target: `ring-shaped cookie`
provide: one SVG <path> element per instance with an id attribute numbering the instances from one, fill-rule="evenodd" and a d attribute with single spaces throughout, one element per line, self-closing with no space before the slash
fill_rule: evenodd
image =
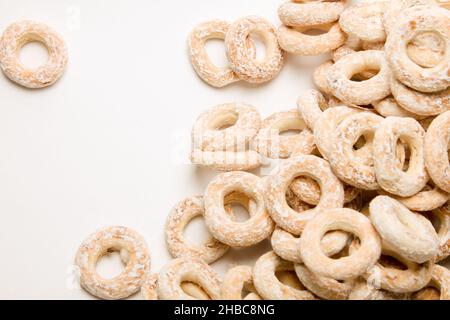
<path id="1" fill-rule="evenodd" d="M 173 208 L 167 219 L 165 229 L 165 236 L 168 249 L 171 254 L 174 258 L 189 257 L 200 259 L 209 264 L 217 260 L 225 254 L 229 250 L 229 246 L 220 242 L 212 237 L 210 237 L 207 241 L 200 245 L 192 245 L 187 243 L 184 237 L 183 232 L 187 224 L 195 217 L 204 215 L 204 210 L 203 197 L 192 197 L 184 200 L 177 204 L 175 208 Z"/>
<path id="2" fill-rule="evenodd" d="M 341 122 L 351 115 L 361 112 L 361 110 L 344 106 L 326 109 L 322 114 L 317 120 L 315 124 L 314 133 L 315 142 L 316 146 L 324 159 L 329 159 L 328 154 L 332 144 L 330 137 L 332 137 L 335 130 Z"/>
<path id="3" fill-rule="evenodd" d="M 386 40 L 386 35 L 383 20 L 383 15 L 388 1 L 377 1 L 375 2 L 367 2 L 357 3 L 345 9 L 340 16 L 339 23 L 343 31 L 348 34 L 368 42 L 378 42 Z"/>
<path id="4" fill-rule="evenodd" d="M 262 18 L 254 16 L 250 16 L 239 19 L 231 25 L 225 39 L 226 50 L 228 59 L 234 72 L 242 79 L 252 83 L 262 83 L 272 80 L 280 71 L 284 62 L 284 54 L 279 45 L 277 39 L 276 30 L 272 24 L 266 20 Z M 263 61 L 257 60 L 252 53 L 245 45 L 249 36 L 253 33 L 262 37 L 266 46 L 266 55 Z"/>
<path id="5" fill-rule="evenodd" d="M 376 101 L 383 99 L 391 94 L 389 83 L 390 74 L 390 69 L 387 64 L 383 51 L 372 50 L 361 51 L 350 54 L 343 57 L 334 64 L 330 69 L 327 75 L 328 85 L 333 95 L 342 101 L 350 104 L 361 105 L 368 105 Z M 353 81 L 351 80 L 354 75 L 368 70 L 380 70 L 377 74 L 368 80 L 362 81 Z"/>
<path id="6" fill-rule="evenodd" d="M 75 264 L 80 268 L 80 285 L 93 295 L 100 298 L 113 300 L 126 298 L 140 290 L 150 269 L 150 257 L 148 252 L 148 248 L 143 238 L 137 232 L 125 227 L 115 226 L 102 229 L 91 235 L 84 241 L 78 250 L 75 260 Z M 98 274 L 96 270 L 96 265 L 100 257 L 111 251 L 125 251 L 128 259 L 123 259 L 126 264 L 125 268 L 121 274 L 111 279 L 105 279 Z"/>
<path id="7" fill-rule="evenodd" d="M 372 105 L 379 114 L 384 117 L 408 117 L 413 118 L 419 120 L 426 118 L 426 116 L 422 116 L 411 112 L 407 110 L 400 106 L 394 98 L 390 96 L 377 102 L 372 103 Z M 391 88 L 392 91 L 392 85 Z"/>
<path id="8" fill-rule="evenodd" d="M 450 193 L 450 164 L 448 154 L 450 139 L 450 109 L 433 120 L 425 136 L 425 159 L 426 167 L 431 178 L 437 186 L 448 193 Z"/>
<path id="9" fill-rule="evenodd" d="M 229 29 L 230 24 L 228 22 L 221 20 L 213 20 L 201 24 L 195 27 L 189 35 L 188 44 L 191 62 L 195 70 L 201 79 L 213 87 L 221 88 L 235 82 L 240 81 L 240 79 L 229 66 L 219 67 L 213 64 L 208 55 L 205 49 L 205 45 L 208 40 L 215 39 L 224 40 Z M 254 44 L 249 37 L 247 40 L 247 49 L 254 48 Z"/>
<path id="10" fill-rule="evenodd" d="M 284 284 L 277 278 L 276 273 L 278 271 L 294 271 L 294 263 L 285 261 L 279 257 L 273 252 L 269 252 L 259 258 L 256 262 L 253 269 L 253 278 L 254 284 L 259 294 L 266 300 L 316 300 L 313 294 L 306 290 L 299 290 Z"/>
<path id="11" fill-rule="evenodd" d="M 346 1 L 339 1 L 329 2 L 315 1 L 313 2 L 302 2 L 304 3 L 287 2 L 281 5 L 278 10 L 278 15 L 282 23 L 287 26 L 296 27 L 304 27 L 335 22 L 339 19 L 340 14 L 344 11 L 345 7 Z"/>
<path id="12" fill-rule="evenodd" d="M 390 32 L 385 46 L 387 60 L 393 73 L 398 80 L 407 86 L 418 91 L 429 93 L 446 90 L 450 85 L 450 28 L 448 27 L 450 19 L 450 14 L 448 10 L 434 6 L 417 6 L 404 11 L 397 19 L 399 20 L 395 27 Z M 432 31 L 440 36 L 446 42 L 446 48 L 444 57 L 437 65 L 431 68 L 424 68 L 412 61 L 407 52 L 407 46 L 420 32 Z"/>
<path id="13" fill-rule="evenodd" d="M 446 111 L 450 110 L 450 88 L 439 92 L 431 93 L 423 93 L 409 88 L 393 77 L 391 75 L 390 82 L 391 92 L 398 104 L 407 111 L 423 116 L 433 116 L 438 115 Z"/>
<path id="14" fill-rule="evenodd" d="M 373 154 L 367 154 L 368 159 L 361 161 L 361 156 L 354 151 L 354 146 L 363 135 L 368 144 L 373 141 L 373 137 L 379 126 L 383 120 L 383 118 L 372 113 L 364 112 L 359 114 L 351 115 L 338 126 L 334 132 L 334 137 L 330 137 L 331 141 L 330 148 L 328 152 L 329 162 L 335 173 L 342 181 L 357 188 L 368 190 L 377 190 L 379 187 L 376 177 L 373 165 Z M 395 143 L 394 148 L 394 153 L 397 149 Z"/>
<path id="15" fill-rule="evenodd" d="M 426 185 L 424 189 L 418 193 L 410 197 L 400 197 L 389 194 L 385 194 L 399 201 L 409 209 L 413 211 L 425 212 L 434 210 L 439 208 L 443 206 L 449 199 L 449 194 L 437 187 L 433 186 Z M 384 194 L 382 191 L 380 194 Z"/>
<path id="16" fill-rule="evenodd" d="M 347 38 L 345 33 L 340 28 L 338 23 L 331 24 L 318 25 L 307 27 L 298 27 L 292 28 L 284 25 L 280 26 L 277 33 L 279 45 L 286 51 L 293 54 L 303 56 L 312 56 L 317 55 L 331 51 L 343 45 Z M 310 35 L 305 32 L 311 29 L 316 29 L 326 32 L 318 35 Z"/>
<path id="17" fill-rule="evenodd" d="M 186 258 L 180 258 L 173 260 L 160 271 L 158 279 L 158 295 L 161 300 L 196 300 L 197 298 L 190 295 L 185 292 L 182 287 L 182 282 L 190 282 L 195 284 L 202 288 L 212 300 L 219 300 L 221 296 L 220 297 L 221 280 L 219 276 L 210 266 L 198 259 Z"/>
<path id="18" fill-rule="evenodd" d="M 277 227 L 273 233 L 271 238 L 271 242 L 274 252 L 284 260 L 298 263 L 302 263 L 300 252 L 300 237 L 297 237 L 289 233 L 278 227 Z M 333 256 L 341 252 L 347 245 L 350 238 L 347 233 L 339 231 L 327 233 L 322 240 L 322 249 L 327 256 Z"/>
<path id="19" fill-rule="evenodd" d="M 360 45 L 356 46 L 358 47 L 352 48 L 346 44 L 337 49 L 333 52 L 332 57 L 334 61 L 335 62 L 339 61 L 341 58 L 347 55 L 352 54 L 356 52 L 361 51 Z M 356 74 L 351 77 L 356 80 L 363 81 L 371 78 L 375 76 L 378 72 L 376 71 L 366 70 L 368 71 L 363 71 Z M 363 49 L 366 50 L 381 50 L 379 49 Z M 328 85 L 327 83 L 327 87 L 328 89 Z"/>
<path id="20" fill-rule="evenodd" d="M 429 220 L 420 214 L 412 212 L 401 203 L 387 196 L 379 196 L 370 202 L 370 219 L 383 240 L 389 247 L 393 251 L 413 262 L 420 263 L 424 263 L 434 258 L 439 253 L 439 238 L 433 226 Z"/>
<path id="21" fill-rule="evenodd" d="M 389 266 L 385 266 L 379 261 L 362 276 L 373 285 L 390 292 L 399 293 L 409 293 L 423 289 L 429 282 L 431 280 L 433 267 L 433 262 L 429 261 L 423 264 L 419 264 L 409 261 L 390 249 L 388 245 L 383 244 L 382 255 L 391 257 L 402 263 L 407 268 L 404 270 Z"/>
<path id="22" fill-rule="evenodd" d="M 426 185 L 429 179 L 425 166 L 424 145 L 424 140 L 425 132 L 419 123 L 415 120 L 411 118 L 387 117 L 381 124 L 376 132 L 373 143 L 374 153 L 374 162 L 376 178 L 380 187 L 392 194 L 403 197 L 409 197 L 414 195 L 421 191 Z M 410 151 L 409 167 L 405 173 L 398 165 L 398 159 L 396 153 L 396 147 L 400 140 L 408 146 Z"/>
<path id="23" fill-rule="evenodd" d="M 305 123 L 297 110 L 291 110 L 289 111 L 276 113 L 262 121 L 261 129 L 253 141 L 253 144 L 257 152 L 273 159 L 285 159 L 291 157 L 294 152 L 301 154 L 311 154 L 315 148 L 314 137 L 311 131 L 307 129 Z M 300 133 L 294 135 L 284 136 L 280 134 L 290 130 L 296 130 Z"/>
<path id="24" fill-rule="evenodd" d="M 246 247 L 254 245 L 262 241 L 270 236 L 275 228 L 274 223 L 267 212 L 264 196 L 265 191 L 264 186 L 264 181 L 260 178 L 252 174 L 243 172 L 228 172 L 220 175 L 210 182 L 206 189 L 204 197 L 205 209 L 205 223 L 209 230 L 216 239 L 232 247 Z M 240 192 L 255 202 L 255 206 L 254 210 L 249 210 L 250 218 L 244 222 L 238 222 L 234 221 L 228 216 L 224 207 L 225 197 L 234 192 Z"/>
<path id="25" fill-rule="evenodd" d="M 7 77 L 11 80 L 27 88 L 41 88 L 49 86 L 55 83 L 63 74 L 67 65 L 68 57 L 67 49 L 63 39 L 54 31 L 49 27 L 41 23 L 30 21 L 22 21 L 11 24 L 4 32 L 0 40 L 0 66 Z M 36 41 L 41 43 L 48 49 L 49 58 L 47 62 L 35 69 L 30 69 L 26 67 L 21 63 L 18 55 L 22 47 L 28 43 Z"/>
<path id="26" fill-rule="evenodd" d="M 324 110 L 328 108 L 327 102 L 321 93 L 313 89 L 309 89 L 311 90 L 304 91 L 300 96 L 297 102 L 298 111 L 308 127 L 312 130 L 314 130 L 316 122 L 321 116 Z"/>
<path id="27" fill-rule="evenodd" d="M 312 219 L 307 225 L 302 234 L 301 241 L 301 255 L 305 265 L 313 272 L 321 276 L 339 280 L 348 280 L 359 276 L 363 274 L 378 261 L 381 254 L 381 239 L 368 218 L 356 211 L 345 208 L 323 210 Z M 355 235 L 360 239 L 361 245 L 359 249 L 349 256 L 338 259 L 333 259 L 326 256 L 321 248 L 321 243 L 323 236 L 328 232 L 337 230 L 345 231 Z"/>
<path id="28" fill-rule="evenodd" d="M 331 91 L 329 87 L 328 86 L 327 78 L 326 77 L 329 70 L 334 63 L 334 62 L 330 60 L 323 63 L 316 68 L 313 73 L 313 81 L 314 83 L 322 93 L 327 95 L 331 95 Z"/>
<path id="29" fill-rule="evenodd" d="M 348 281 L 340 282 L 334 279 L 320 276 L 312 272 L 303 264 L 295 264 L 295 271 L 301 283 L 310 291 L 319 297 L 324 299 L 331 300 L 347 300 L 353 288 L 352 281 Z"/>
<path id="30" fill-rule="evenodd" d="M 226 274 L 222 282 L 221 295 L 221 300 L 263 300 L 257 293 L 253 283 L 253 269 L 249 266 L 238 266 L 229 270 Z M 243 292 L 245 288 L 250 293 L 243 297 Z"/>
<path id="31" fill-rule="evenodd" d="M 272 175 L 268 177 L 266 193 L 266 203 L 268 211 L 273 220 L 283 229 L 295 235 L 300 235 L 308 222 L 322 209 L 343 207 L 344 203 L 344 190 L 342 184 L 333 173 L 327 161 L 315 156 L 307 155 L 288 159 L 279 166 Z M 289 207 L 286 201 L 286 193 L 293 180 L 300 176 L 306 176 L 314 179 L 319 183 L 321 191 L 321 198 L 319 203 L 316 208 L 305 211 L 300 214 Z"/>
<path id="32" fill-rule="evenodd" d="M 241 151 L 244 147 L 258 132 L 261 126 L 261 118 L 259 112 L 255 107 L 242 103 L 229 103 L 216 106 L 201 114 L 196 121 L 192 130 L 192 135 L 193 149 L 198 149 L 202 151 Z"/>

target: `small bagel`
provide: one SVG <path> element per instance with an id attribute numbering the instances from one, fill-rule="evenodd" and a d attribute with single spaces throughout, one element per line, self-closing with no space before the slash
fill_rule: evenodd
<path id="1" fill-rule="evenodd" d="M 347 8 L 340 16 L 339 23 L 343 31 L 364 41 L 373 42 L 385 41 L 386 37 L 383 20 L 383 15 L 388 1 L 377 1 L 375 2 L 367 2 L 357 3 Z"/>
<path id="2" fill-rule="evenodd" d="M 337 1 L 329 2 L 315 1 L 313 2 L 304 2 L 302 3 L 288 2 L 281 5 L 278 10 L 278 16 L 284 25 L 294 27 L 307 27 L 307 26 L 324 24 L 334 22 L 338 20 L 340 15 L 345 9 L 345 1 Z"/>
<path id="3" fill-rule="evenodd" d="M 188 44 L 191 62 L 195 70 L 201 79 L 213 87 L 221 88 L 240 80 L 238 76 L 233 71 L 229 66 L 221 67 L 215 66 L 211 61 L 205 49 L 206 42 L 211 39 L 217 39 L 224 40 L 230 25 L 228 22 L 221 20 L 213 20 L 201 24 L 195 27 L 189 35 Z M 247 46 L 250 48 L 255 46 L 249 37 L 247 40 Z"/>
<path id="4" fill-rule="evenodd" d="M 375 170 L 378 183 L 383 189 L 392 194 L 404 197 L 409 197 L 414 195 L 421 191 L 425 186 L 429 179 L 425 166 L 424 149 L 424 140 L 425 132 L 418 122 L 411 118 L 387 117 L 381 124 L 376 132 L 373 144 L 374 150 Z M 398 160 L 395 151 L 397 144 L 400 139 L 409 146 L 411 153 L 408 171 L 404 172 L 398 165 Z"/>
<path id="5" fill-rule="evenodd" d="M 212 300 L 220 300 L 220 293 L 221 281 L 217 273 L 208 265 L 200 260 L 189 258 L 179 258 L 174 260 L 173 260 L 160 271 L 158 279 L 158 295 L 161 300 L 196 300 L 196 298 L 186 293 L 181 286 L 183 282 L 190 282 L 198 285 L 205 291 Z"/>
<path id="6" fill-rule="evenodd" d="M 257 134 L 261 126 L 261 118 L 257 109 L 250 105 L 242 103 L 228 103 L 216 106 L 201 114 L 196 121 L 192 130 L 193 149 L 198 149 L 204 151 L 235 151 L 237 146 L 239 152 L 242 147 L 240 144 L 247 144 Z"/>
<path id="7" fill-rule="evenodd" d="M 439 239 L 437 234 L 431 223 L 426 218 L 419 214 L 412 212 L 399 202 L 387 196 L 379 196 L 370 202 L 370 218 L 376 229 L 392 251 L 413 262 L 420 263 L 424 263 L 433 259 L 439 253 Z"/>
<path id="8" fill-rule="evenodd" d="M 284 260 L 298 263 L 302 263 L 300 252 L 300 237 L 297 237 L 277 227 L 271 237 L 271 242 L 274 252 Z M 339 231 L 327 233 L 322 240 L 322 249 L 327 256 L 333 256 L 341 252 L 347 245 L 350 239 L 349 234 Z"/>
<path id="9" fill-rule="evenodd" d="M 425 117 L 438 115 L 449 110 L 450 110 L 450 88 L 436 93 L 423 93 L 407 87 L 393 77 L 391 77 L 390 82 L 391 91 L 396 100 L 401 107 L 408 111 Z"/>
<path id="10" fill-rule="evenodd" d="M 434 210 L 439 208 L 443 206 L 447 202 L 449 198 L 449 194 L 438 188 L 427 185 L 424 189 L 415 195 L 411 197 L 400 197 L 390 194 L 385 194 L 387 195 L 399 201 L 409 209 L 413 211 L 425 212 Z M 384 194 L 382 191 L 381 194 Z"/>
<path id="11" fill-rule="evenodd" d="M 329 137 L 333 136 L 333 133 L 339 124 L 349 116 L 358 113 L 362 111 L 358 109 L 342 106 L 328 109 L 323 112 L 322 116 L 318 118 L 315 124 L 314 133 L 315 143 L 317 147 L 324 159 L 329 159 L 328 154 L 332 144 Z"/>
<path id="12" fill-rule="evenodd" d="M 222 284 L 221 293 L 221 300 L 263 300 L 256 291 L 253 284 L 253 279 L 252 268 L 248 266 L 238 266 L 229 270 L 226 274 Z M 243 289 L 247 289 L 250 293 L 243 298 Z"/>
<path id="13" fill-rule="evenodd" d="M 229 246 L 226 245 L 211 237 L 203 244 L 196 246 L 187 244 L 183 234 L 184 229 L 189 222 L 195 217 L 204 215 L 204 210 L 203 197 L 192 197 L 184 200 L 177 204 L 175 208 L 172 210 L 167 219 L 165 229 L 165 236 L 168 249 L 172 256 L 176 258 L 183 257 L 190 257 L 200 259 L 209 264 L 217 260 L 225 254 L 229 250 Z"/>
<path id="14" fill-rule="evenodd" d="M 372 104 L 374 108 L 381 116 L 386 117 L 408 117 L 413 118 L 419 120 L 426 118 L 426 116 L 422 116 L 411 112 L 405 109 L 398 104 L 394 97 L 391 96 L 386 98 Z M 392 87 L 392 85 L 390 90 L 394 90 Z"/>
<path id="15" fill-rule="evenodd" d="M 416 6 L 406 10 L 398 17 L 399 21 L 389 34 L 386 44 L 386 56 L 393 73 L 398 80 L 407 86 L 418 91 L 429 93 L 446 90 L 450 85 L 450 28 L 448 27 L 450 19 L 450 13 L 446 10 L 437 6 Z M 444 58 L 435 66 L 431 68 L 424 68 L 412 61 L 408 55 L 407 48 L 408 43 L 414 39 L 418 33 L 432 31 L 437 34 L 445 40 L 447 48 Z"/>
<path id="16" fill-rule="evenodd" d="M 334 51 L 332 55 L 334 62 L 338 61 L 343 57 L 347 55 L 352 54 L 356 52 L 361 51 L 362 48 L 359 45 L 355 48 L 354 49 L 345 44 L 339 48 Z M 361 81 L 369 79 L 375 76 L 378 72 L 367 70 L 368 71 L 363 71 L 352 76 L 354 77 L 351 78 Z M 362 50 L 384 50 L 384 48 L 382 49 L 373 49 L 368 48 Z M 362 47 L 362 42 L 361 45 Z"/>
<path id="17" fill-rule="evenodd" d="M 313 77 L 314 84 L 316 85 L 323 94 L 331 95 L 331 92 L 328 86 L 327 78 L 326 77 L 329 70 L 333 64 L 333 61 L 330 60 L 325 62 L 320 65 L 314 70 Z"/>
<path id="18" fill-rule="evenodd" d="M 374 102 L 385 98 L 390 95 L 391 91 L 389 86 L 390 70 L 385 60 L 384 52 L 376 50 L 369 50 L 367 51 L 362 51 L 347 55 L 338 60 L 330 69 L 327 75 L 328 85 L 333 95 L 342 101 L 350 104 L 361 105 L 368 105 Z M 367 80 L 359 82 L 350 80 L 354 75 L 367 70 L 379 70 L 378 74 Z"/>
<path id="19" fill-rule="evenodd" d="M 66 46 L 60 35 L 44 24 L 31 21 L 22 21 L 14 23 L 7 27 L 0 39 L 0 66 L 7 77 L 14 82 L 25 87 L 34 89 L 47 87 L 55 83 L 64 73 L 68 60 L 68 54 Z M 30 69 L 26 67 L 21 63 L 18 55 L 23 46 L 34 41 L 42 43 L 48 49 L 49 58 L 47 62 L 35 69 Z"/>
<path id="20" fill-rule="evenodd" d="M 357 188 L 368 190 L 376 190 L 379 188 L 376 177 L 374 168 L 372 164 L 374 156 L 370 153 L 366 154 L 367 159 L 360 160 L 362 155 L 355 153 L 354 146 L 363 135 L 368 143 L 372 143 L 373 137 L 379 126 L 383 120 L 383 118 L 371 113 L 362 112 L 358 114 L 352 115 L 343 121 L 334 132 L 335 137 L 331 139 L 330 148 L 328 155 L 331 167 L 337 176 L 344 182 Z M 396 150 L 396 145 L 394 145 L 394 153 Z"/>
<path id="21" fill-rule="evenodd" d="M 320 276 L 310 271 L 305 265 L 301 264 L 295 264 L 295 271 L 299 279 L 304 286 L 310 291 L 319 297 L 324 299 L 331 300 L 347 300 L 353 288 L 352 281 L 340 282 L 334 279 Z"/>
<path id="22" fill-rule="evenodd" d="M 316 122 L 321 116 L 323 111 L 328 108 L 327 102 L 321 93 L 315 90 L 311 89 L 303 92 L 298 100 L 297 104 L 299 113 L 304 120 L 309 129 L 314 130 Z"/>
<path id="23" fill-rule="evenodd" d="M 128 228 L 124 227 L 115 226 L 102 229 L 91 235 L 82 243 L 76 255 L 75 263 L 80 269 L 80 282 L 81 286 L 94 296 L 104 299 L 114 300 L 126 298 L 140 290 L 150 269 L 150 258 L 147 246 L 143 238 L 136 232 Z M 98 274 L 96 270 L 96 265 L 99 258 L 112 250 L 122 252 L 126 252 L 127 259 L 122 259 L 126 264 L 124 271 L 117 277 L 110 279 L 105 279 Z"/>
<path id="24" fill-rule="evenodd" d="M 270 236 L 274 229 L 274 223 L 267 212 L 264 196 L 264 183 L 262 179 L 249 173 L 241 172 L 229 172 L 220 175 L 210 182 L 206 189 L 204 197 L 205 209 L 205 223 L 212 235 L 221 242 L 233 247 L 246 247 L 254 245 L 262 241 Z M 251 216 L 246 222 L 235 222 L 226 214 L 224 198 L 232 192 L 240 192 L 255 202 L 255 206 L 254 210 L 248 210 Z"/>
<path id="25" fill-rule="evenodd" d="M 316 300 L 313 294 L 306 290 L 298 290 L 282 283 L 277 277 L 275 273 L 279 271 L 293 271 L 294 267 L 292 263 L 283 260 L 273 252 L 269 252 L 261 257 L 257 260 L 253 269 L 253 278 L 254 284 L 259 294 L 266 300 Z"/>
<path id="26" fill-rule="evenodd" d="M 448 193 L 450 193 L 450 165 L 448 155 L 450 136 L 450 109 L 433 120 L 425 136 L 425 159 L 426 167 L 431 178 L 437 186 Z"/>
<path id="27" fill-rule="evenodd" d="M 348 280 L 359 276 L 365 273 L 368 269 L 374 265 L 381 255 L 381 239 L 368 218 L 356 211 L 344 208 L 330 209 L 323 210 L 312 219 L 307 225 L 302 234 L 300 249 L 302 259 L 309 270 L 321 276 L 338 280 Z M 337 230 L 348 232 L 357 236 L 361 240 L 361 245 L 359 249 L 348 257 L 344 257 L 337 260 L 327 257 L 321 249 L 320 243 L 323 237 L 327 232 Z"/>
<path id="28" fill-rule="evenodd" d="M 311 56 L 329 52 L 343 45 L 346 40 L 346 35 L 340 28 L 338 23 L 334 23 L 332 24 L 317 25 L 306 27 L 298 27 L 292 28 L 284 25 L 280 26 L 277 33 L 279 45 L 286 51 L 290 53 L 302 56 Z M 312 29 L 316 29 L 326 32 L 318 35 L 310 35 L 305 32 Z"/>
<path id="29" fill-rule="evenodd" d="M 315 148 L 314 137 L 311 131 L 307 129 L 305 123 L 297 110 L 291 110 L 289 111 L 276 113 L 265 119 L 262 123 L 261 129 L 256 137 L 254 138 L 253 143 L 257 152 L 267 157 L 275 159 L 285 159 L 291 157 L 294 152 L 304 154 L 311 154 Z M 279 135 L 282 133 L 291 130 L 296 130 L 301 131 L 295 135 L 285 136 Z"/>
<path id="30" fill-rule="evenodd" d="M 344 190 L 342 184 L 333 173 L 328 163 L 324 160 L 315 156 L 310 155 L 291 158 L 282 163 L 279 167 L 268 179 L 266 185 L 266 203 L 269 214 L 278 225 L 285 230 L 295 235 L 300 235 L 308 221 L 312 219 L 319 210 L 327 208 L 334 208 L 343 207 L 344 203 Z M 299 176 L 306 176 L 314 179 L 319 183 L 322 193 L 320 201 L 316 208 L 305 211 L 299 214 L 287 205 L 286 198 L 286 193 L 293 180 Z"/>
<path id="31" fill-rule="evenodd" d="M 250 16 L 239 19 L 231 25 L 225 39 L 226 50 L 228 59 L 234 72 L 242 79 L 252 83 L 262 83 L 272 80 L 280 71 L 284 62 L 284 53 L 278 44 L 276 31 L 272 24 L 266 20 L 262 18 L 254 16 Z M 263 61 L 256 60 L 252 51 L 247 48 L 246 44 L 251 33 L 257 34 L 263 38 L 266 46 L 266 56 Z"/>
<path id="32" fill-rule="evenodd" d="M 390 265 L 385 266 L 381 262 L 382 259 L 365 274 L 364 277 L 367 281 L 373 285 L 390 292 L 399 293 L 409 293 L 423 289 L 429 282 L 431 280 L 433 267 L 434 264 L 430 261 L 420 265 L 402 257 L 398 254 L 390 249 L 388 245 L 383 244 L 382 254 L 393 258 L 407 266 L 405 270 L 399 269 Z"/>

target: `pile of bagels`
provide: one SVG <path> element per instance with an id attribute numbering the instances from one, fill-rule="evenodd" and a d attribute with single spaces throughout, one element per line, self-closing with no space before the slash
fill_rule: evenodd
<path id="1" fill-rule="evenodd" d="M 265 18 L 245 17 L 231 23 L 214 19 L 196 27 L 189 36 L 189 52 L 194 69 L 202 80 L 214 87 L 222 87 L 241 80 L 253 83 L 268 82 L 278 74 L 288 54 L 305 56 L 329 53 L 330 59 L 316 68 L 312 77 L 317 88 L 302 92 L 294 109 L 277 112 L 264 119 L 255 107 L 246 103 L 228 103 L 214 107 L 200 115 L 193 126 L 191 160 L 194 165 L 219 171 L 201 195 L 189 197 L 177 203 L 167 218 L 165 229 L 167 248 L 174 259 L 156 273 L 151 271 L 149 251 L 142 236 L 127 227 L 108 227 L 93 234 L 84 241 L 76 255 L 81 285 L 91 294 L 104 299 L 123 299 L 139 291 L 146 300 L 188 300 L 192 299 L 235 300 L 450 300 L 450 270 L 442 264 L 450 255 L 450 166 L 449 161 L 450 129 L 450 14 L 448 2 L 429 0 L 395 0 L 391 1 L 366 1 L 350 4 L 346 1 L 294 1 L 280 5 L 279 16 L 283 24 L 277 31 Z M 269 240 L 273 250 L 264 254 L 251 266 L 243 265 L 233 266 L 222 276 L 211 265 L 233 249 L 250 248 Z M 126 268 L 117 278 L 104 279 L 95 271 L 99 256 L 111 251 L 119 251 Z M 193 244 L 184 237 L 184 229 L 192 219 L 202 216 L 211 237 L 202 244 Z M 222 67 L 214 66 L 205 49 L 206 41 L 215 38 L 224 39 L 229 65 Z M 266 46 L 266 58 L 257 59 L 253 34 L 261 36 Z M 250 216 L 246 221 L 238 220 L 234 207 L 243 206 Z"/>

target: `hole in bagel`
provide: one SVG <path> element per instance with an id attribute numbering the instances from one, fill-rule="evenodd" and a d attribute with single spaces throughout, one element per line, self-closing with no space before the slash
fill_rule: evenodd
<path id="1" fill-rule="evenodd" d="M 250 219 L 250 210 L 254 209 L 255 203 L 254 199 L 251 198 L 245 194 L 240 192 L 232 192 L 225 197 L 224 201 L 226 208 L 231 215 L 233 220 L 237 222 L 244 222 Z"/>
<path id="2" fill-rule="evenodd" d="M 421 214 L 427 218 L 432 224 L 437 233 L 441 230 L 442 222 L 438 215 L 433 212 L 422 212 Z"/>
<path id="3" fill-rule="evenodd" d="M 205 290 L 199 285 L 195 283 L 187 281 L 183 281 L 180 286 L 183 291 L 188 295 L 197 299 L 202 300 L 211 300 L 211 298 Z"/>
<path id="4" fill-rule="evenodd" d="M 363 136 L 361 136 L 354 145 L 353 148 L 355 151 L 359 150 L 365 146 L 367 142 L 366 138 Z"/>
<path id="5" fill-rule="evenodd" d="M 380 70 L 370 69 L 366 69 L 368 70 L 364 70 L 358 71 L 351 76 L 350 79 L 351 81 L 358 82 L 362 82 L 370 79 L 374 77 L 378 74 Z"/>
<path id="6" fill-rule="evenodd" d="M 279 122 L 275 124 L 274 129 L 278 130 L 280 136 L 292 136 L 300 134 L 305 128 L 306 126 L 304 122 L 299 118 L 293 118 L 291 119 L 284 119 Z"/>
<path id="7" fill-rule="evenodd" d="M 446 43 L 444 39 L 437 32 L 429 31 L 427 32 L 421 32 L 416 35 L 412 40 L 408 42 L 407 47 L 407 52 L 408 56 L 414 63 L 423 68 L 432 68 L 439 64 L 444 58 L 446 51 Z"/>
<path id="8" fill-rule="evenodd" d="M 115 248 L 110 248 L 103 253 L 99 258 L 97 262 L 96 269 L 97 273 L 104 279 L 112 279 L 120 275 L 124 270 L 126 266 L 127 253 L 126 250 L 121 251 Z"/>
<path id="9" fill-rule="evenodd" d="M 224 41 L 220 39 L 211 39 L 205 42 L 205 50 L 211 62 L 212 63 L 216 66 L 220 68 L 224 68 L 228 66 L 229 65 L 224 48 Z"/>
<path id="10" fill-rule="evenodd" d="M 257 61 L 262 62 L 266 58 L 267 52 L 266 44 L 267 45 L 265 38 L 260 34 L 256 32 L 251 32 L 249 36 L 250 38 L 253 42 L 255 46 L 256 54 L 255 52 L 256 60 Z"/>
<path id="11" fill-rule="evenodd" d="M 28 67 L 26 68 L 35 69 L 47 63 L 49 59 L 49 53 L 47 47 L 41 42 L 37 40 L 34 40 L 23 45 L 19 52 L 19 59 L 22 65 Z"/>
<path id="12" fill-rule="evenodd" d="M 196 216 L 188 223 L 183 231 L 183 236 L 186 241 L 190 244 L 195 245 L 200 245 L 204 243 L 210 239 L 210 234 L 206 226 L 203 216 Z"/>

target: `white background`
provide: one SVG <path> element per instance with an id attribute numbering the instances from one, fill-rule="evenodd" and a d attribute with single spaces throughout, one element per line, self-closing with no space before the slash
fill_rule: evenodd
<path id="1" fill-rule="evenodd" d="M 226 102 L 243 101 L 258 107 L 264 118 L 274 112 L 293 108 L 302 89 L 311 87 L 311 71 L 327 56 L 316 58 L 289 58 L 281 74 L 267 85 L 251 86 L 241 83 L 222 89 L 214 89 L 204 84 L 192 70 L 186 51 L 186 37 L 195 24 L 214 18 L 231 20 L 250 14 L 264 16 L 278 26 L 277 9 L 282 0 L 193 0 L 187 1 L 147 0 L 38 0 L 0 0 L 0 31 L 4 30 L 10 23 L 24 19 L 41 21 L 51 26 L 63 36 L 69 49 L 70 61 L 64 77 L 53 86 L 42 90 L 28 90 L 14 84 L 0 74 L 0 298 L 20 298 L 83 299 L 92 297 L 74 285 L 70 271 L 77 248 L 85 237 L 103 226 L 122 225 L 135 229 L 145 237 L 150 247 L 153 271 L 158 271 L 170 258 L 165 245 L 163 229 L 167 214 L 177 202 L 188 196 L 202 194 L 208 182 L 217 173 L 193 167 L 187 160 L 190 143 L 189 135 L 192 124 L 200 113 L 213 106 Z M 233 251 L 213 267 L 222 272 L 232 264 L 249 264 L 268 247 L 266 243 L 255 248 Z M 30 66 L 46 60 L 46 53 L 40 46 L 31 44 L 22 50 L 22 61 Z M 118 256 L 101 259 L 98 271 L 110 277 L 121 270 Z M 197 222 L 187 230 L 191 239 L 205 237 L 204 226 Z M 215 60 L 224 63 L 223 45 L 218 42 L 209 47 Z"/>

